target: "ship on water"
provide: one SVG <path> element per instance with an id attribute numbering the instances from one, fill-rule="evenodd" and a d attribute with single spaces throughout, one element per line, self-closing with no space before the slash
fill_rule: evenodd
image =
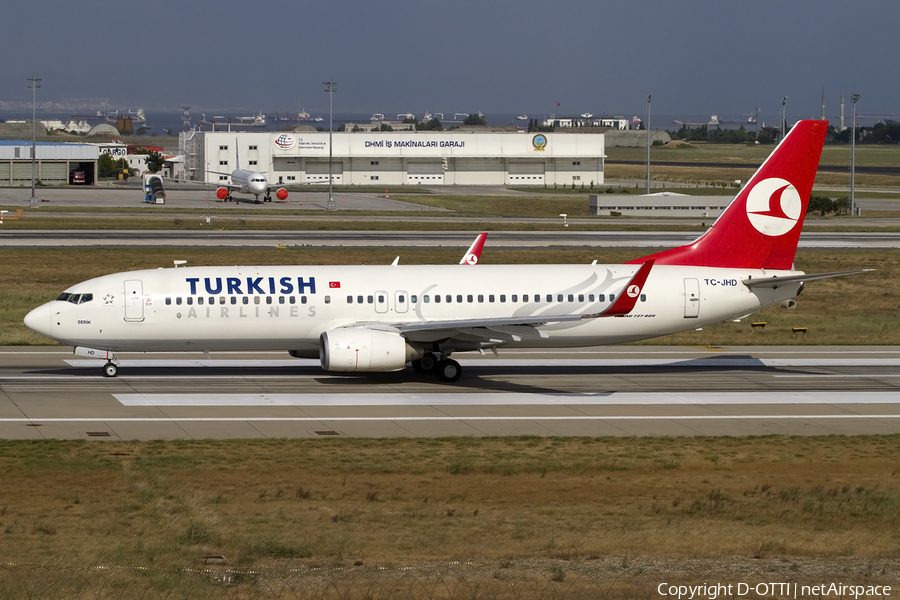
<path id="1" fill-rule="evenodd" d="M 86 114 L 72 113 L 71 118 L 74 120 L 82 120 L 91 123 L 106 123 L 115 126 L 122 120 L 129 118 L 134 128 L 146 127 L 146 118 L 144 109 L 138 108 L 139 109 L 118 110 L 106 112 L 99 110 L 92 114 Z"/>
<path id="2" fill-rule="evenodd" d="M 260 112 L 252 116 L 246 116 L 236 117 L 236 121 L 231 124 L 235 125 L 254 127 L 265 127 L 267 123 L 265 115 Z"/>

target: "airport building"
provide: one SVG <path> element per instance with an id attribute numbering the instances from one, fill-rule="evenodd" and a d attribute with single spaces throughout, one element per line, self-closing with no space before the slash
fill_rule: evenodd
<path id="1" fill-rule="evenodd" d="M 331 173 L 335 185 L 444 185 L 587 186 L 604 184 L 605 137 L 603 133 L 540 133 L 451 131 L 447 132 L 406 132 L 332 132 Z M 271 183 L 288 186 L 295 184 L 329 184 L 329 132 L 226 132 L 188 131 L 180 134 L 180 145 L 184 158 L 184 178 L 214 184 L 228 182 L 228 173 L 237 168 L 265 172 Z"/>
<path id="2" fill-rule="evenodd" d="M 663 192 L 647 195 L 589 194 L 589 214 L 601 216 L 636 216 L 659 217 L 692 217 L 717 218 L 730 203 L 734 196 L 693 196 L 672 192 Z"/>
<path id="3" fill-rule="evenodd" d="M 59 143 L 37 142 L 35 146 L 34 179 L 46 185 L 57 185 L 70 183 L 81 184 L 93 184 L 96 179 L 99 150 L 97 145 L 80 143 Z M 15 140 L 0 140 L 0 186 L 30 186 L 32 179 L 32 145 L 31 141 Z"/>

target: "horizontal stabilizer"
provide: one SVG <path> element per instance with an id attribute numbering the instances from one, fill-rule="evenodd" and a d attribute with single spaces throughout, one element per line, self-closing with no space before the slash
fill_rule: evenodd
<path id="1" fill-rule="evenodd" d="M 742 280 L 743 284 L 749 287 L 776 287 L 783 284 L 795 282 L 802 282 L 858 274 L 872 271 L 875 269 L 862 269 L 860 270 L 813 274 L 807 274 L 784 276 L 778 276 L 766 278 L 748 279 Z"/>

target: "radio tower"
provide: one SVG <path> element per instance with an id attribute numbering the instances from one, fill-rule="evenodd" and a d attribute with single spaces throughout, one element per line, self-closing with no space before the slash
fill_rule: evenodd
<path id="1" fill-rule="evenodd" d="M 186 132 L 190 130 L 191 126 L 191 120 L 189 111 L 192 105 L 182 105 L 181 107 L 183 111 L 182 117 L 183 129 Z"/>
<path id="2" fill-rule="evenodd" d="M 822 91 L 821 110 L 821 120 L 826 120 L 825 109 L 825 92 L 824 87 Z"/>

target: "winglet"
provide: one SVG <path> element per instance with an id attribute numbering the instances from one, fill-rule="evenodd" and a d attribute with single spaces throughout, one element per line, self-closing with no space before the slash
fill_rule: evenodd
<path id="1" fill-rule="evenodd" d="M 488 234 L 486 233 L 480 233 L 459 262 L 460 265 L 466 264 L 471 265 L 476 265 L 479 261 L 486 238 Z"/>
<path id="2" fill-rule="evenodd" d="M 585 315 L 589 318 L 596 317 L 620 317 L 629 314 L 634 308 L 643 290 L 646 281 L 654 262 L 652 259 L 645 262 L 626 285 L 623 291 L 611 306 L 604 312 L 593 315 Z"/>

